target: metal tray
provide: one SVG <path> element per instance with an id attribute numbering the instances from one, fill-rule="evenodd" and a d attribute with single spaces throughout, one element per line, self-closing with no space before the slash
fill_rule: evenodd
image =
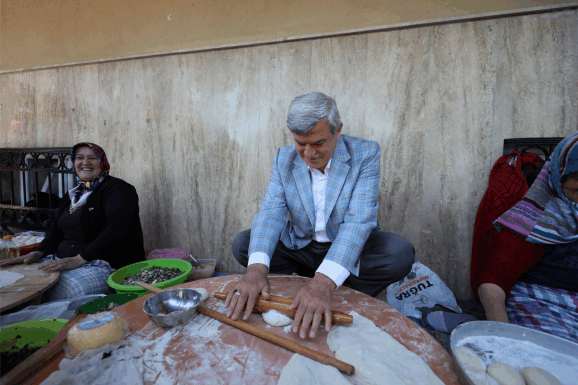
<path id="1" fill-rule="evenodd" d="M 458 378 L 463 385 L 475 385 L 466 375 L 460 363 L 455 357 L 454 350 L 464 338 L 477 336 L 500 337 L 504 337 L 516 340 L 530 342 L 556 353 L 567 355 L 578 360 L 578 344 L 572 342 L 553 335 L 524 327 L 521 326 L 490 321 L 475 321 L 462 324 L 455 328 L 452 333 L 450 339 L 450 344 L 455 367 Z M 578 383 L 578 379 L 574 382 Z"/>

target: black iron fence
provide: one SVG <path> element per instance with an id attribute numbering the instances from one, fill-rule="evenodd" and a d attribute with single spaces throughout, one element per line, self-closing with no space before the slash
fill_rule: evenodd
<path id="1" fill-rule="evenodd" d="M 33 230 L 46 230 L 53 225 L 60 200 L 68 190 L 74 187 L 75 182 L 72 170 L 72 163 L 70 155 L 71 148 L 0 148 L 0 223 L 2 227 L 11 226 Z"/>

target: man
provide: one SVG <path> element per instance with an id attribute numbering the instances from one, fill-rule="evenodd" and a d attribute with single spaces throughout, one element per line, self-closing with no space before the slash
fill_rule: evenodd
<path id="1" fill-rule="evenodd" d="M 298 293 L 290 307 L 297 310 L 292 329 L 304 339 L 311 325 L 309 336 L 314 339 L 323 315 L 327 333 L 331 328 L 331 292 L 346 281 L 356 290 L 375 296 L 391 283 L 400 280 L 408 274 L 414 261 L 414 247 L 402 237 L 381 231 L 377 223 L 378 195 L 380 172 L 380 149 L 378 143 L 340 134 L 343 126 L 334 100 L 321 93 L 308 93 L 295 98 L 289 108 L 287 124 L 294 137 L 295 144 L 278 149 L 273 164 L 270 181 L 260 211 L 254 218 L 252 229 L 239 233 L 233 243 L 233 255 L 244 266 L 248 266 L 246 274 L 238 281 L 226 300 L 227 316 L 236 321 L 245 307 L 244 320 L 248 320 L 259 294 L 269 299 L 270 286 L 266 273 L 290 274 L 294 272 L 312 278 Z"/>

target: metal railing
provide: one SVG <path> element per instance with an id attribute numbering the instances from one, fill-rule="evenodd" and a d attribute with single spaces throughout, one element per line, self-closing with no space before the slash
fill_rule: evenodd
<path id="1" fill-rule="evenodd" d="M 45 230 L 53 226 L 57 212 L 58 204 L 65 193 L 75 185 L 70 154 L 71 148 L 60 148 L 0 148 L 0 223 L 2 227 L 11 226 L 33 230 Z"/>

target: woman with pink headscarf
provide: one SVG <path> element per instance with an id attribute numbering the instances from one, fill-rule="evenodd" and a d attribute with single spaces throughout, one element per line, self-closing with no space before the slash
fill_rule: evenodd
<path id="1" fill-rule="evenodd" d="M 76 175 L 77 186 L 70 190 L 61 200 L 55 225 L 35 251 L 14 259 L 1 261 L 0 266 L 12 264 L 38 262 L 41 270 L 61 272 L 58 283 L 44 294 L 44 300 L 52 301 L 94 294 L 107 294 L 110 290 L 107 284 L 108 276 L 116 269 L 139 261 L 144 260 L 143 235 L 139 215 L 138 195 L 134 187 L 120 179 L 109 175 L 110 167 L 104 149 L 93 143 L 83 142 L 75 145 L 72 150 L 73 171 Z"/>

